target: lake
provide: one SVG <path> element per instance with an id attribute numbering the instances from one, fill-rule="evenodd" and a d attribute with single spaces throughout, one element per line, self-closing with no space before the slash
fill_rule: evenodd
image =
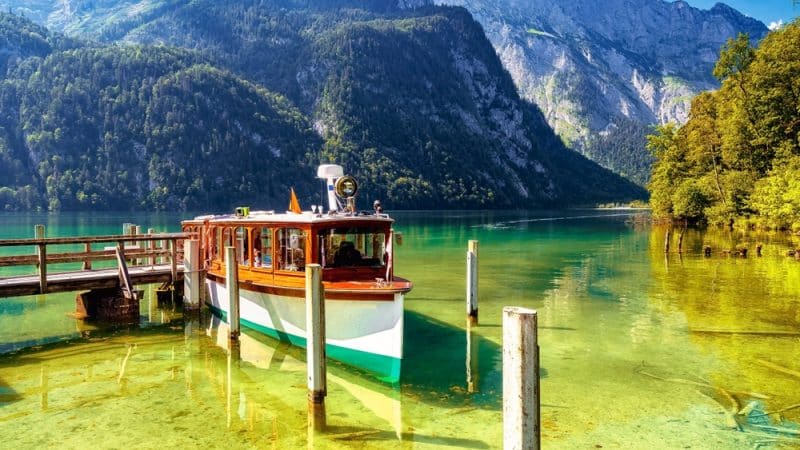
<path id="1" fill-rule="evenodd" d="M 329 363 L 326 431 L 316 435 L 307 431 L 305 352 L 245 330 L 237 353 L 226 350 L 226 326 L 207 312 L 183 314 L 181 307 L 155 305 L 152 285 L 145 290 L 138 327 L 101 327 L 74 320 L 75 293 L 0 299 L 0 428 L 6 448 L 152 448 L 168 446 L 188 448 L 502 448 L 502 306 L 522 306 L 538 310 L 541 359 L 541 416 L 543 448 L 797 448 L 800 441 L 800 262 L 786 255 L 800 240 L 789 235 L 687 230 L 683 237 L 683 254 L 677 254 L 677 228 L 669 255 L 664 253 L 665 227 L 652 226 L 631 210 L 574 210 L 548 212 L 398 212 L 395 229 L 403 233 L 403 245 L 396 247 L 395 273 L 416 283 L 406 299 L 405 350 L 401 383 L 389 386 L 334 362 Z M 47 237 L 118 233 L 127 221 L 160 231 L 178 231 L 182 215 L 83 213 L 46 214 L 0 214 L 0 238 L 32 237 L 35 223 L 47 224 Z M 480 241 L 480 325 L 467 331 L 464 306 L 466 245 L 469 239 Z M 723 251 L 746 245 L 751 251 L 746 259 Z M 474 392 L 467 392 L 467 360 L 476 380 Z M 703 246 L 712 246 L 712 256 L 703 257 Z M 755 256 L 758 243 L 764 256 Z"/>

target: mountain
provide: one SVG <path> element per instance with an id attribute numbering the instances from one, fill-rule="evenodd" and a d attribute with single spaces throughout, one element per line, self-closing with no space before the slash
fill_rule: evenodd
<path id="1" fill-rule="evenodd" d="M 7 186 L 5 198 L 27 186 L 35 186 L 50 209 L 113 208 L 227 208 L 239 204 L 282 209 L 289 183 L 294 183 L 302 201 L 319 203 L 319 189 L 310 185 L 315 163 L 339 162 L 361 180 L 366 198 L 380 198 L 392 208 L 532 207 L 602 202 L 643 197 L 643 191 L 563 146 L 535 106 L 521 99 L 479 24 L 462 8 L 429 7 L 407 10 L 392 2 L 230 0 L 117 2 L 59 1 L 62 7 L 71 6 L 88 27 L 94 37 L 105 42 L 33 57 L 8 76 L 0 93 L 11 113 L 2 126 L 13 136 L 5 144 L 20 164 L 34 170 L 33 181 Z"/>
<path id="2" fill-rule="evenodd" d="M 645 148 L 644 136 L 652 124 L 687 121 L 691 99 L 699 92 L 718 88 L 718 82 L 711 74 L 723 43 L 741 33 L 748 33 L 754 44 L 769 32 L 761 22 L 744 16 L 720 2 L 708 11 L 689 6 L 685 1 L 641 0 L 539 0 L 526 2 L 514 0 L 436 0 L 437 3 L 463 6 L 480 22 L 523 97 L 539 106 L 550 124 L 564 141 L 592 159 L 642 185 L 648 177 L 651 158 Z"/>

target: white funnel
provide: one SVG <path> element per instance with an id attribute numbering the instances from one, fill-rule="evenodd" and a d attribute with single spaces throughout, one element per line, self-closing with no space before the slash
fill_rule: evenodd
<path id="1" fill-rule="evenodd" d="M 317 176 L 319 178 L 326 179 L 326 188 L 329 205 L 329 211 L 338 211 L 338 205 L 334 187 L 336 180 L 344 175 L 343 169 L 340 165 L 330 164 L 323 164 L 318 167 Z"/>

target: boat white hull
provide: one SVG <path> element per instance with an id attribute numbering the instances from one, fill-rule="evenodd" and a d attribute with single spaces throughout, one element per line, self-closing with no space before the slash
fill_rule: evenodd
<path id="1" fill-rule="evenodd" d="M 326 352 L 328 357 L 373 373 L 384 381 L 395 382 L 399 380 L 403 346 L 403 293 L 395 293 L 393 300 L 325 300 Z M 241 324 L 275 338 L 305 348 L 306 335 L 305 298 L 252 291 L 240 286 L 240 316 Z M 212 309 L 226 319 L 229 310 L 227 289 L 224 283 L 208 278 L 206 284 L 207 302 Z"/>

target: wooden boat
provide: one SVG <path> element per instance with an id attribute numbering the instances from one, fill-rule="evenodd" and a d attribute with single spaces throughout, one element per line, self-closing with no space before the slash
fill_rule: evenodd
<path id="1" fill-rule="evenodd" d="M 367 212 L 355 210 L 356 180 L 344 175 L 341 166 L 323 165 L 318 170 L 318 176 L 327 180 L 329 211 L 323 212 L 322 206 L 301 212 L 293 193 L 289 211 L 282 213 L 271 211 L 250 211 L 246 208 L 237 208 L 236 214 L 200 216 L 182 223 L 184 231 L 198 233 L 200 240 L 200 255 L 206 269 L 205 302 L 217 314 L 226 319 L 228 310 L 224 248 L 231 246 L 236 249 L 239 286 L 241 324 L 275 338 L 305 347 L 305 265 L 311 263 L 321 264 L 325 296 L 326 352 L 329 357 L 370 372 L 387 382 L 399 381 L 403 344 L 403 312 L 404 294 L 412 288 L 412 282 L 393 275 L 393 219 L 381 211 L 378 201 L 373 211 Z"/>

